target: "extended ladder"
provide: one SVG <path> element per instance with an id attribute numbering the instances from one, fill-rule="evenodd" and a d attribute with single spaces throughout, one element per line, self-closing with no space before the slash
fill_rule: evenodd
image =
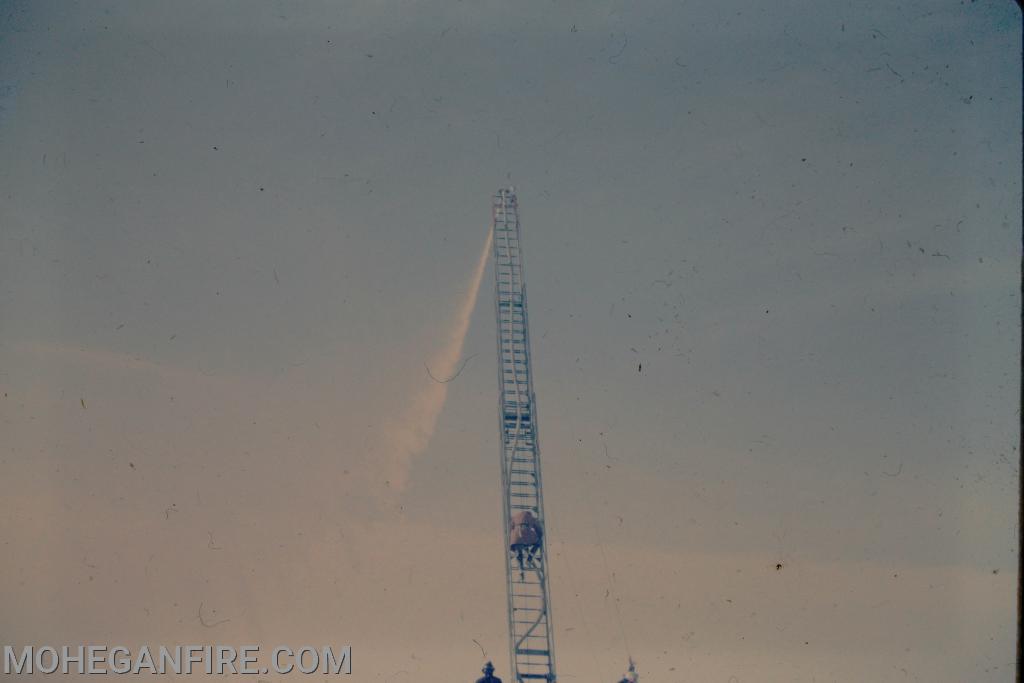
<path id="1" fill-rule="evenodd" d="M 527 683 L 537 680 L 555 682 L 555 669 L 547 571 L 546 527 L 543 506 L 539 447 L 537 436 L 536 405 L 532 384 L 525 284 L 523 275 L 517 202 L 514 189 L 500 189 L 493 199 L 493 243 L 495 263 L 495 300 L 498 332 L 499 404 L 502 485 L 504 500 L 504 529 L 512 683 Z M 523 563 L 509 547 L 510 518 L 517 512 L 529 510 L 539 521 L 544 532 L 538 553 Z"/>

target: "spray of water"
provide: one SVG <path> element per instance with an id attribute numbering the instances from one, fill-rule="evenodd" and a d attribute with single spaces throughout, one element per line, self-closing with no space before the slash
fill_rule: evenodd
<path id="1" fill-rule="evenodd" d="M 387 481 L 390 488 L 399 491 L 405 489 L 413 459 L 427 447 L 432 437 L 446 400 L 450 379 L 460 371 L 464 343 L 490 253 L 492 236 L 488 232 L 488 237 L 470 280 L 469 285 L 459 306 L 445 342 L 439 352 L 426 364 L 428 369 L 405 412 L 389 424 L 384 434 L 385 451 L 388 455 Z"/>

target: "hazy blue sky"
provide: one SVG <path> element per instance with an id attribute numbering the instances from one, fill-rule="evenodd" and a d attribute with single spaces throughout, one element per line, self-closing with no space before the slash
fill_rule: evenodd
<path id="1" fill-rule="evenodd" d="M 448 391 L 425 449 L 410 459 L 396 452 L 395 435 L 434 386 L 423 367 L 445 352 L 487 235 L 492 192 L 513 183 L 520 195 L 546 490 L 559 678 L 612 683 L 631 652 L 647 682 L 1012 681 L 1018 467 L 1021 40 L 1019 11 L 1012 2 L 129 2 L 0 2 L 0 585 L 0 643 L 352 643 L 355 681 L 474 680 L 482 660 L 475 638 L 507 673 L 491 277 L 489 267 L 461 351 L 470 360 Z"/>

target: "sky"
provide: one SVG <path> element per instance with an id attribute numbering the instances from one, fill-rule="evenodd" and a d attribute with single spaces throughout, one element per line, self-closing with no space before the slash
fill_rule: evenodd
<path id="1" fill-rule="evenodd" d="M 0 644 L 352 644 L 354 681 L 475 680 L 486 655 L 507 676 L 492 266 L 485 259 L 492 193 L 513 184 L 519 196 L 544 475 L 552 606 L 559 679 L 614 682 L 632 655 L 645 682 L 1012 681 L 1017 546 L 1021 221 L 1021 38 L 1018 8 L 1011 2 L 405 2 L 0 1 L 0 479 Z"/>

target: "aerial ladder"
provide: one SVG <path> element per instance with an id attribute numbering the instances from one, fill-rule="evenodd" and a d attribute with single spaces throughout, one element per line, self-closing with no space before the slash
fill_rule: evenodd
<path id="1" fill-rule="evenodd" d="M 525 284 L 523 274 L 519 214 L 514 188 L 499 189 L 493 198 L 492 217 L 499 384 L 499 418 L 509 637 L 512 683 L 554 682 L 556 678 L 547 566 L 547 548 L 535 395 L 533 390 Z"/>

